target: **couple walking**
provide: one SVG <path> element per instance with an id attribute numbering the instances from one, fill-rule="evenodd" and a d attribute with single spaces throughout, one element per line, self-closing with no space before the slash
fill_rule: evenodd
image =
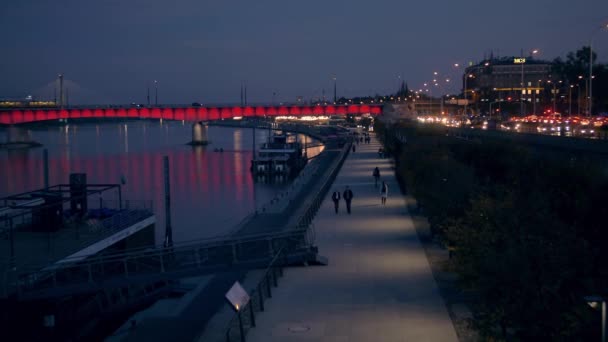
<path id="1" fill-rule="evenodd" d="M 388 187 L 384 180 L 382 183 L 380 192 L 381 196 L 381 201 L 382 205 L 386 205 L 386 202 L 388 194 Z M 380 179 L 380 171 L 378 167 L 376 167 L 373 171 L 373 175 L 375 182 L 374 181 L 375 187 L 377 187 L 379 179 Z"/>
<path id="2" fill-rule="evenodd" d="M 347 211 L 348 214 L 351 214 L 351 204 L 353 196 L 353 192 L 352 191 L 347 185 L 342 195 L 337 189 L 333 192 L 332 197 L 332 201 L 334 202 L 335 212 L 337 215 L 339 208 L 339 204 L 341 197 L 345 199 Z"/>

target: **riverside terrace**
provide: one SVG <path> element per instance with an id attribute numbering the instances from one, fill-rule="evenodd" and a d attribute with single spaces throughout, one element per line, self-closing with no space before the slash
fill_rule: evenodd
<path id="1" fill-rule="evenodd" d="M 67 258 L 71 260 L 83 260 L 121 242 L 121 248 L 135 247 L 139 244 L 149 244 L 153 242 L 153 230 L 144 228 L 152 226 L 155 222 L 151 201 L 136 201 L 122 200 L 120 184 L 87 184 L 77 190 L 71 184 L 61 184 L 42 189 L 0 198 L 0 233 L 3 237 L 0 241 L 0 274 L 4 280 L 11 278 L 11 274 L 37 265 L 41 267 L 58 263 Z M 5 281 L 0 288 L 0 298 L 12 295 L 10 288 Z"/>

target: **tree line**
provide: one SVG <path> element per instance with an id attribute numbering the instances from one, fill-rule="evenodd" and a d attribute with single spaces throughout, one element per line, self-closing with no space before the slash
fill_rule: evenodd
<path id="1" fill-rule="evenodd" d="M 444 128 L 405 123 L 388 125 L 376 120 L 375 129 L 387 152 L 395 158 L 397 177 L 403 189 L 415 197 L 423 213 L 428 219 L 434 239 L 454 251 L 449 266 L 459 275 L 461 288 L 474 294 L 471 305 L 474 316 L 472 322 L 482 336 L 496 340 L 523 341 L 553 340 L 573 341 L 600 338 L 600 314 L 590 309 L 582 298 L 592 294 L 605 295 L 608 283 L 608 250 L 605 246 L 608 208 L 604 202 L 608 190 L 608 178 L 606 166 L 591 156 L 569 154 L 561 151 L 548 152 L 503 142 L 470 141 L 447 135 Z"/>

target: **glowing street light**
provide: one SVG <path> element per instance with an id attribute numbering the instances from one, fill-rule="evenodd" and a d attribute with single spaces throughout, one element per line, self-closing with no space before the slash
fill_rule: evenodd
<path id="1" fill-rule="evenodd" d="M 522 48 L 521 53 L 521 57 L 519 61 L 518 61 L 521 65 L 521 86 L 520 107 L 520 114 L 523 118 L 524 114 L 524 96 L 526 93 L 524 79 L 524 65 L 526 61 L 524 57 L 523 50 Z M 528 52 L 532 56 L 539 53 L 539 49 L 534 49 Z"/>
<path id="2" fill-rule="evenodd" d="M 601 324 L 601 341 L 606 342 L 606 299 L 600 296 L 595 295 L 593 296 L 587 296 L 583 298 L 591 308 L 596 309 L 601 306 L 601 311 L 602 317 Z"/>
<path id="3" fill-rule="evenodd" d="M 155 106 L 158 106 L 158 81 L 156 80 L 154 80 L 155 90 Z"/>

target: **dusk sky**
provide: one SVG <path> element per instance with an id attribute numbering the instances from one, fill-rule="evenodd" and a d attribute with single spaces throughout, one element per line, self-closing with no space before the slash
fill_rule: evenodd
<path id="1" fill-rule="evenodd" d="M 0 98 L 32 95 L 52 100 L 56 74 L 64 72 L 70 94 L 70 104 L 146 102 L 146 84 L 150 82 L 152 102 L 154 97 L 153 79 L 159 81 L 159 103 L 239 103 L 241 81 L 247 81 L 249 103 L 270 102 L 275 91 L 277 101 L 294 101 L 296 96 L 320 97 L 324 88 L 327 99 L 333 97 L 332 73 L 337 76 L 338 96 L 370 95 L 395 92 L 402 77 L 414 89 L 431 80 L 434 70 L 450 78 L 459 79 L 462 72 L 455 69 L 452 64 L 480 60 L 493 51 L 495 56 L 519 55 L 521 50 L 540 49 L 540 58 L 551 60 L 588 44 L 592 31 L 608 21 L 608 0 L 529 0 L 493 1 L 469 0 L 447 1 L 363 1 L 359 0 L 337 1 L 242 0 L 222 1 L 190 0 L 161 1 L 157 0 L 20 0 L 5 3 L 0 11 L 0 33 L 2 40 L 0 51 Z M 602 62 L 608 62 L 608 31 L 594 34 L 594 48 Z M 460 84 L 446 88 L 445 93 L 459 92 Z"/>

